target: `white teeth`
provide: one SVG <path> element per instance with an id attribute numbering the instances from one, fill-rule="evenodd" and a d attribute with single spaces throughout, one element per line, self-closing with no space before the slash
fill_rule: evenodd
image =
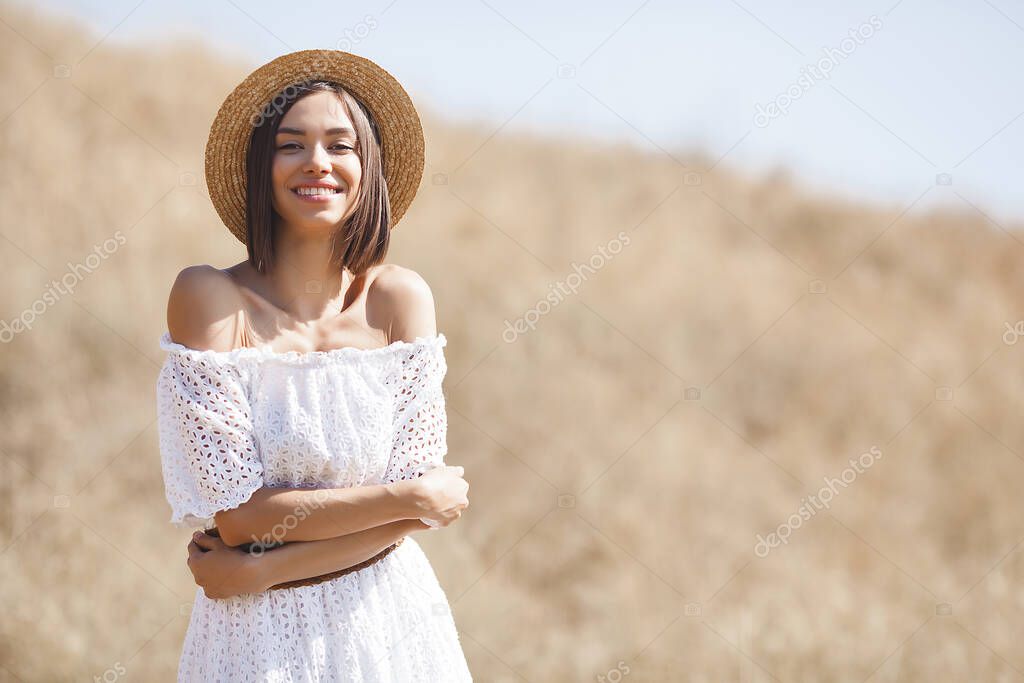
<path id="1" fill-rule="evenodd" d="M 299 187 L 296 191 L 298 194 L 307 196 L 333 194 L 337 193 L 337 190 L 331 188 L 321 187 Z"/>

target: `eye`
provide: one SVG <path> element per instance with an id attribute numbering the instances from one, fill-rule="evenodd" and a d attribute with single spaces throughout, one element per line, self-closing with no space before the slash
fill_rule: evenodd
<path id="1" fill-rule="evenodd" d="M 281 150 L 290 148 L 296 148 L 298 147 L 297 143 L 287 143 L 277 148 Z"/>
<path id="2" fill-rule="evenodd" d="M 332 145 L 332 148 L 350 151 L 354 149 L 350 146 L 339 143 L 336 143 L 338 144 Z"/>

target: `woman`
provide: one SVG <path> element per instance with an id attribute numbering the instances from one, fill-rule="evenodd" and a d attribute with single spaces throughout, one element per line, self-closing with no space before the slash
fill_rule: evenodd
<path id="1" fill-rule="evenodd" d="M 213 204 L 232 233 L 247 246 L 248 260 L 221 271 L 206 265 L 185 268 L 174 282 L 168 302 L 168 329 L 159 342 L 168 353 L 157 384 L 162 471 L 173 524 L 202 527 L 188 547 L 188 564 L 199 584 L 179 664 L 178 681 L 471 681 L 446 598 L 429 563 L 410 533 L 450 525 L 469 504 L 463 468 L 445 466 L 447 424 L 441 383 L 447 368 L 429 287 L 414 271 L 384 263 L 391 230 L 411 202 L 423 170 L 423 138 L 417 114 L 401 85 L 375 63 L 344 52 L 312 50 L 285 55 L 256 70 L 226 99 L 214 121 L 206 151 L 206 174 Z"/>

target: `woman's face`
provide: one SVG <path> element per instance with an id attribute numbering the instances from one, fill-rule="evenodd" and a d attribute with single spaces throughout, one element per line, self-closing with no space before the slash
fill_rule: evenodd
<path id="1" fill-rule="evenodd" d="M 289 228 L 307 234 L 329 234 L 349 213 L 358 190 L 361 176 L 361 162 L 357 153 L 354 127 L 340 98 L 333 92 L 316 92 L 296 102 L 283 118 L 276 136 L 272 168 L 273 208 Z"/>

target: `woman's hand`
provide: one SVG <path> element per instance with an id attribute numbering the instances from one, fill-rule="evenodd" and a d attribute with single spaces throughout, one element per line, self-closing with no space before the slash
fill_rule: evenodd
<path id="1" fill-rule="evenodd" d="M 257 593 L 268 589 L 260 570 L 259 558 L 239 548 L 228 546 L 218 537 L 209 535 L 201 531 L 197 531 L 188 545 L 188 557 L 187 564 L 194 577 L 196 584 L 203 588 L 205 595 L 212 599 L 224 599 L 247 593 Z"/>
<path id="2" fill-rule="evenodd" d="M 464 470 L 463 466 L 453 466 L 439 465 L 412 481 L 413 502 L 416 510 L 415 517 L 434 523 L 439 527 L 445 527 L 460 517 L 464 509 L 468 507 L 468 482 L 463 478 Z"/>

